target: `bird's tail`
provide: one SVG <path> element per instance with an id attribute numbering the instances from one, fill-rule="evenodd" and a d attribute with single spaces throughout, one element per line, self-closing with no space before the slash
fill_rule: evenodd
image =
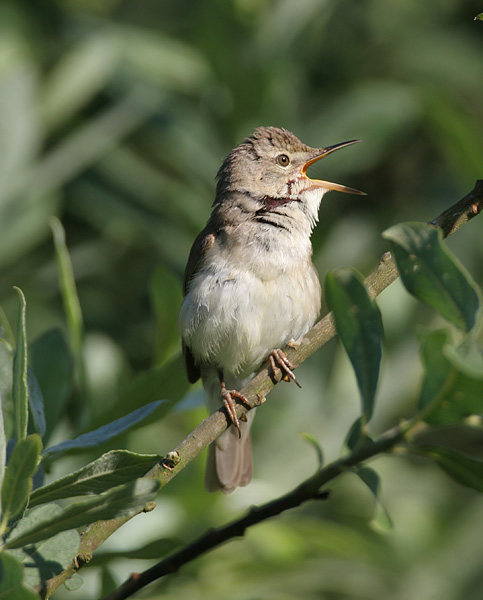
<path id="1" fill-rule="evenodd" d="M 210 493 L 221 489 L 225 493 L 230 493 L 238 487 L 248 485 L 252 477 L 252 458 L 250 428 L 255 412 L 254 408 L 246 414 L 246 422 L 240 421 L 241 438 L 236 428 L 232 425 L 224 432 L 210 445 L 206 470 L 205 483 L 206 488 Z M 208 397 L 207 404 L 211 413 L 222 406 L 219 381 L 210 381 L 205 386 Z M 242 389 L 244 382 L 239 382 L 235 389 Z"/>

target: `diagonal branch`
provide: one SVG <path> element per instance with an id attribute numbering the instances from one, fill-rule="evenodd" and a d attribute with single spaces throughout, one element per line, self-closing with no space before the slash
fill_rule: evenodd
<path id="1" fill-rule="evenodd" d="M 207 418 L 160 463 L 148 472 L 145 476 L 159 479 L 163 487 L 230 425 L 224 411 L 220 409 Z M 48 581 L 46 587 L 46 597 L 48 597 L 83 564 L 89 561 L 94 550 L 106 539 L 127 521 L 130 517 L 96 522 L 83 533 L 76 563 L 57 576 Z M 458 202 L 435 219 L 431 223 L 441 228 L 445 237 L 453 233 L 472 218 L 481 212 L 483 204 L 483 180 L 478 180 L 473 190 Z M 287 357 L 297 367 L 308 357 L 334 337 L 336 332 L 330 312 L 308 332 L 296 349 L 287 348 Z M 364 281 L 373 299 L 398 278 L 397 268 L 391 255 L 388 251 L 383 256 L 378 266 Z M 272 380 L 269 367 L 265 366 L 259 372 L 242 390 L 243 395 L 247 398 L 253 407 L 261 405 L 275 384 Z M 247 411 L 246 407 L 240 403 L 237 407 L 237 414 L 239 418 Z"/>
<path id="2" fill-rule="evenodd" d="M 310 500 L 326 500 L 330 492 L 320 489 L 325 485 L 344 472 L 383 452 L 389 451 L 401 441 L 404 436 L 414 424 L 411 420 L 393 428 L 382 435 L 376 440 L 361 444 L 347 456 L 339 459 L 322 468 L 291 491 L 278 498 L 260 506 L 253 506 L 245 516 L 219 528 L 209 530 L 203 534 L 196 540 L 145 571 L 141 573 L 134 573 L 118 588 L 103 598 L 103 600 L 124 600 L 154 581 L 177 571 L 184 565 L 229 540 L 244 535 L 247 528 L 273 517 L 290 509 L 297 507 Z"/>

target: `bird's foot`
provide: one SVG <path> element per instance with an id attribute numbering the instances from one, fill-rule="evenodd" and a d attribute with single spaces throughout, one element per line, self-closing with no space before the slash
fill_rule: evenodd
<path id="1" fill-rule="evenodd" d="M 246 397 L 242 394 L 236 390 L 227 390 L 226 386 L 224 381 L 220 381 L 222 399 L 230 420 L 237 430 L 240 438 L 241 436 L 240 423 L 236 413 L 236 403 L 234 397 L 240 400 L 251 409 L 251 405 Z M 242 416 L 240 420 L 243 420 Z"/>
<path id="2" fill-rule="evenodd" d="M 298 382 L 293 371 L 295 367 L 288 359 L 285 352 L 280 349 L 273 349 L 269 356 L 269 360 L 273 376 L 276 378 L 277 368 L 281 370 L 282 374 L 281 380 L 282 379 L 287 382 L 293 380 L 296 385 L 300 388 L 302 387 Z"/>

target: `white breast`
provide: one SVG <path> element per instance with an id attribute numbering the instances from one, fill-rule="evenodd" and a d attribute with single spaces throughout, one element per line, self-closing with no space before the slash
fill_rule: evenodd
<path id="1" fill-rule="evenodd" d="M 289 340 L 301 337 L 314 324 L 320 309 L 321 290 L 317 275 L 310 259 L 311 249 L 310 244 L 301 243 L 297 246 L 296 239 L 280 248 L 272 247 L 270 252 L 264 251 L 253 241 L 237 248 L 230 247 L 230 253 L 214 247 L 210 257 L 211 262 L 193 277 L 180 311 L 179 324 L 184 341 L 190 348 L 197 362 L 222 369 L 226 376 L 244 377 L 255 371 L 273 349 L 285 346 Z"/>

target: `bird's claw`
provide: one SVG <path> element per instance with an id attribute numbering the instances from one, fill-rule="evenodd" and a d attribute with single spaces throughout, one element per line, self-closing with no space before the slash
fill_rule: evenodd
<path id="1" fill-rule="evenodd" d="M 295 367 L 289 360 L 284 352 L 280 349 L 273 349 L 269 356 L 269 360 L 273 375 L 276 377 L 276 371 L 278 367 L 282 372 L 282 379 L 288 382 L 292 379 L 299 388 L 301 388 L 301 386 L 298 382 L 293 371 Z"/>
<path id="2" fill-rule="evenodd" d="M 252 408 L 247 398 L 242 394 L 236 390 L 227 390 L 224 382 L 221 382 L 221 391 L 222 399 L 230 420 L 237 430 L 238 432 L 239 438 L 241 438 L 240 422 L 237 416 L 236 411 L 236 403 L 234 398 L 238 398 L 240 400 L 250 408 Z"/>

